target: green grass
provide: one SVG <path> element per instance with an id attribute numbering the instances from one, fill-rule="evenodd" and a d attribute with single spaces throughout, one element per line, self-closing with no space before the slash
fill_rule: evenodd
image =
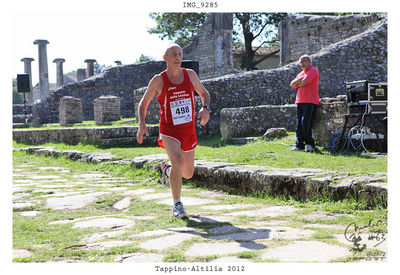
<path id="1" fill-rule="evenodd" d="M 358 153 L 332 154 L 321 148 L 319 153 L 294 152 L 290 151 L 295 142 L 295 134 L 291 133 L 286 137 L 281 139 L 277 139 L 266 141 L 256 141 L 243 145 L 236 145 L 223 142 L 219 135 L 199 139 L 199 144 L 196 149 L 196 159 L 200 160 L 216 161 L 275 167 L 280 168 L 309 168 L 326 170 L 331 171 L 338 171 L 351 174 L 365 174 L 379 172 L 387 172 L 387 156 L 372 157 L 370 155 Z M 108 152 L 113 154 L 118 158 L 127 159 L 131 159 L 138 156 L 153 154 L 165 153 L 165 149 L 154 146 L 127 146 L 109 147 L 96 144 L 86 144 L 70 145 L 63 143 L 48 143 L 39 146 L 48 147 L 52 147 L 57 150 L 78 150 L 84 152 L 98 152 L 103 153 Z M 29 147 L 31 145 L 20 143 L 14 141 L 13 146 L 15 148 Z"/>
<path id="2" fill-rule="evenodd" d="M 133 198 L 131 207 L 126 211 L 118 213 L 113 213 L 109 211 L 111 207 L 118 199 L 122 198 L 118 192 L 113 192 L 96 200 L 96 202 L 84 209 L 65 211 L 55 211 L 46 207 L 43 199 L 41 204 L 25 210 L 37 210 L 43 212 L 35 217 L 25 217 L 20 215 L 19 211 L 15 211 L 13 217 L 13 248 L 26 248 L 35 253 L 32 257 L 12 260 L 16 262 L 43 262 L 69 259 L 90 262 L 113 262 L 116 257 L 120 255 L 137 252 L 150 252 L 138 247 L 139 239 L 130 236 L 136 233 L 157 229 L 187 226 L 196 228 L 197 232 L 222 225 L 211 223 L 171 219 L 170 208 L 152 201 L 143 201 Z M 299 201 L 293 198 L 274 197 L 260 194 L 245 194 L 239 197 L 226 198 L 217 203 L 232 204 L 243 203 L 269 205 L 290 205 L 301 209 L 291 215 L 284 217 L 274 217 L 273 219 L 287 220 L 291 227 L 300 227 L 304 225 L 317 223 L 324 224 L 337 224 L 346 226 L 353 222 L 360 226 L 367 225 L 370 220 L 376 221 L 381 220 L 379 227 L 375 228 L 387 232 L 387 209 L 377 208 L 367 211 L 363 210 L 363 206 L 355 200 L 350 198 L 340 201 L 333 201 L 323 198 L 313 201 Z M 32 172 L 38 175 L 51 175 L 55 171 L 47 170 L 39 170 L 38 167 L 53 166 L 69 168 L 73 174 L 92 172 L 101 172 L 127 178 L 124 182 L 137 183 L 127 187 L 130 189 L 151 188 L 161 192 L 169 191 L 165 187 L 157 184 L 160 175 L 147 169 L 135 169 L 127 165 L 115 166 L 104 163 L 95 165 L 90 163 L 69 160 L 62 157 L 57 158 L 44 156 L 30 155 L 23 152 L 13 152 L 14 167 L 24 164 L 30 164 L 34 166 L 24 169 L 24 172 Z M 85 244 L 80 240 L 85 236 L 99 231 L 95 229 L 72 229 L 72 224 L 49 225 L 49 222 L 85 217 L 100 216 L 112 214 L 117 217 L 127 217 L 145 215 L 150 214 L 156 216 L 156 220 L 135 220 L 135 227 L 128 229 L 124 235 L 113 237 L 112 240 L 128 240 L 134 242 L 129 245 L 103 250 L 80 250 L 79 247 Z M 199 239 L 192 239 L 184 242 L 177 247 L 168 251 L 164 256 L 164 261 L 171 262 L 187 262 L 192 260 L 184 255 L 185 249 Z M 349 214 L 353 216 L 343 216 L 333 219 L 306 219 L 301 216 L 314 211 L 323 211 L 336 214 Z M 309 239 L 336 242 L 332 238 L 332 234 L 339 233 L 331 230 L 319 229 Z M 234 221 L 225 223 L 240 227 L 246 227 L 250 221 L 259 221 L 264 219 L 259 217 L 237 217 Z M 258 262 L 262 262 L 259 252 L 240 252 L 236 256 Z M 183 191 L 191 193 L 199 192 L 207 189 L 198 187 L 193 182 L 189 181 L 184 184 L 191 191 Z M 27 199 L 37 199 L 48 192 L 32 189 Z M 82 187 L 95 185 L 97 180 L 88 180 L 82 183 Z M 286 240 L 270 242 L 269 248 L 284 244 Z M 206 262 L 215 258 L 214 256 L 193 259 Z M 189 209 L 192 214 L 201 209 L 194 206 Z M 224 213 L 223 209 L 212 214 Z M 22 179 L 27 176 L 22 175 L 17 178 Z M 342 261 L 352 261 L 349 257 Z M 69 176 L 62 173 L 57 173 L 65 177 Z M 115 187 L 121 185 L 114 182 Z"/>

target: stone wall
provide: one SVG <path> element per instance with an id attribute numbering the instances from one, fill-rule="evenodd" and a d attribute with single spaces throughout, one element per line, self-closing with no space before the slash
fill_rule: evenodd
<path id="1" fill-rule="evenodd" d="M 281 49 L 280 54 L 281 64 L 286 64 L 298 60 L 301 55 L 306 54 L 312 54 L 317 52 L 323 48 L 353 36 L 361 33 L 366 30 L 374 23 L 382 19 L 384 15 L 372 14 L 370 15 L 333 16 L 294 15 L 290 15 L 284 20 L 280 22 L 279 29 L 279 33 L 281 45 Z"/>
<path id="2" fill-rule="evenodd" d="M 106 70 L 102 73 L 76 83 L 66 85 L 50 93 L 48 97 L 33 105 L 32 109 L 34 126 L 49 123 L 55 123 L 59 121 L 58 116 L 58 106 L 60 99 L 64 96 L 70 96 L 81 99 L 83 108 L 83 120 L 94 120 L 94 114 L 93 101 L 97 98 L 103 95 L 112 95 L 121 98 L 121 117 L 134 117 L 134 103 L 133 90 L 147 85 L 151 78 L 156 74 L 166 69 L 166 64 L 162 61 L 154 61 L 144 63 L 118 66 Z"/>
<path id="3" fill-rule="evenodd" d="M 211 13 L 204 24 L 199 30 L 197 35 L 193 37 L 191 44 L 183 48 L 183 58 L 198 61 L 200 69 L 199 76 L 202 79 L 210 78 L 220 76 L 234 72 L 233 65 L 232 37 L 233 19 L 233 15 L 230 13 Z"/>
<path id="4" fill-rule="evenodd" d="M 364 32 L 329 46 L 315 54 L 311 55 L 314 65 L 320 71 L 320 97 L 333 97 L 346 94 L 345 82 L 365 79 L 371 81 L 387 81 L 387 19 L 383 19 Z M 279 68 L 271 70 L 263 70 L 240 73 L 204 80 L 203 84 L 211 94 L 211 120 L 203 129 L 203 133 L 212 134 L 220 133 L 220 113 L 223 108 L 254 107 L 260 105 L 283 105 L 295 102 L 296 91 L 289 86 L 291 81 L 300 72 L 300 68 L 296 61 Z M 153 113 L 149 109 L 147 114 L 157 120 L 160 111 Z"/>
<path id="5" fill-rule="evenodd" d="M 23 130 L 17 129 L 13 130 L 13 139 L 18 142 L 37 145 L 47 143 L 64 143 L 68 144 L 89 143 L 108 145 L 137 145 L 136 135 L 138 130 L 138 126 L 127 126 L 123 127 L 105 127 L 83 128 L 69 128 L 47 129 Z M 158 126 L 148 126 L 149 133 L 149 137 L 144 136 L 144 144 L 150 144 L 153 146 L 157 145 L 158 135 Z"/>
<path id="6" fill-rule="evenodd" d="M 221 110 L 220 117 L 221 120 L 220 125 L 220 129 L 223 140 L 227 140 L 230 138 L 250 136 L 259 136 L 264 134 L 267 129 L 283 127 L 290 131 L 295 131 L 296 127 L 296 105 L 293 104 L 289 105 L 264 105 L 253 107 L 231 108 L 225 108 Z"/>

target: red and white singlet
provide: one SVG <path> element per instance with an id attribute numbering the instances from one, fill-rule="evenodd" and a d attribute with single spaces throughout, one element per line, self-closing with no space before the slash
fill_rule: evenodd
<path id="1" fill-rule="evenodd" d="M 161 94 L 157 98 L 160 105 L 160 115 L 159 134 L 158 144 L 164 148 L 162 140 L 162 136 L 166 136 L 174 139 L 180 143 L 183 151 L 189 151 L 194 150 L 197 145 L 197 140 L 195 128 L 195 114 L 194 105 L 195 93 L 194 88 L 186 69 L 181 68 L 184 75 L 184 79 L 180 84 L 175 84 L 170 81 L 165 70 L 161 74 L 163 81 L 163 86 Z"/>

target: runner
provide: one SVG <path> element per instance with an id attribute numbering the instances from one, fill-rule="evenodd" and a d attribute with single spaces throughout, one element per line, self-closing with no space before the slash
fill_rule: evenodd
<path id="1" fill-rule="evenodd" d="M 188 179 L 192 177 L 194 170 L 194 161 L 195 149 L 197 145 L 197 139 L 195 129 L 195 114 L 194 107 L 195 91 L 200 95 L 203 105 L 198 115 L 200 122 L 203 126 L 208 122 L 210 115 L 209 111 L 210 97 L 209 93 L 205 88 L 197 75 L 193 70 L 181 68 L 182 56 L 182 50 L 180 46 L 176 44 L 172 44 L 167 48 L 163 57 L 167 64 L 167 69 L 161 73 L 154 76 L 149 83 L 147 89 L 140 102 L 138 108 L 139 122 L 139 129 L 137 135 L 137 140 L 140 145 L 143 141 L 143 135 L 150 136 L 145 121 L 147 107 L 156 94 L 160 107 L 160 113 L 159 136 L 158 142 L 159 146 L 165 148 L 171 162 L 171 165 L 166 161 L 162 163 L 162 169 L 163 175 L 169 178 L 174 203 L 173 210 L 173 216 L 177 218 L 187 219 L 188 217 L 181 201 L 181 197 L 182 177 Z"/>

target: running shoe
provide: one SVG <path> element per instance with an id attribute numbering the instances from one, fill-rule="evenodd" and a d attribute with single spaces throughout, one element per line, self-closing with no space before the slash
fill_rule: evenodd
<path id="1" fill-rule="evenodd" d="M 184 208 L 182 203 L 181 202 L 177 202 L 174 206 L 172 210 L 173 210 L 173 215 L 175 218 L 188 219 L 188 216 Z"/>

